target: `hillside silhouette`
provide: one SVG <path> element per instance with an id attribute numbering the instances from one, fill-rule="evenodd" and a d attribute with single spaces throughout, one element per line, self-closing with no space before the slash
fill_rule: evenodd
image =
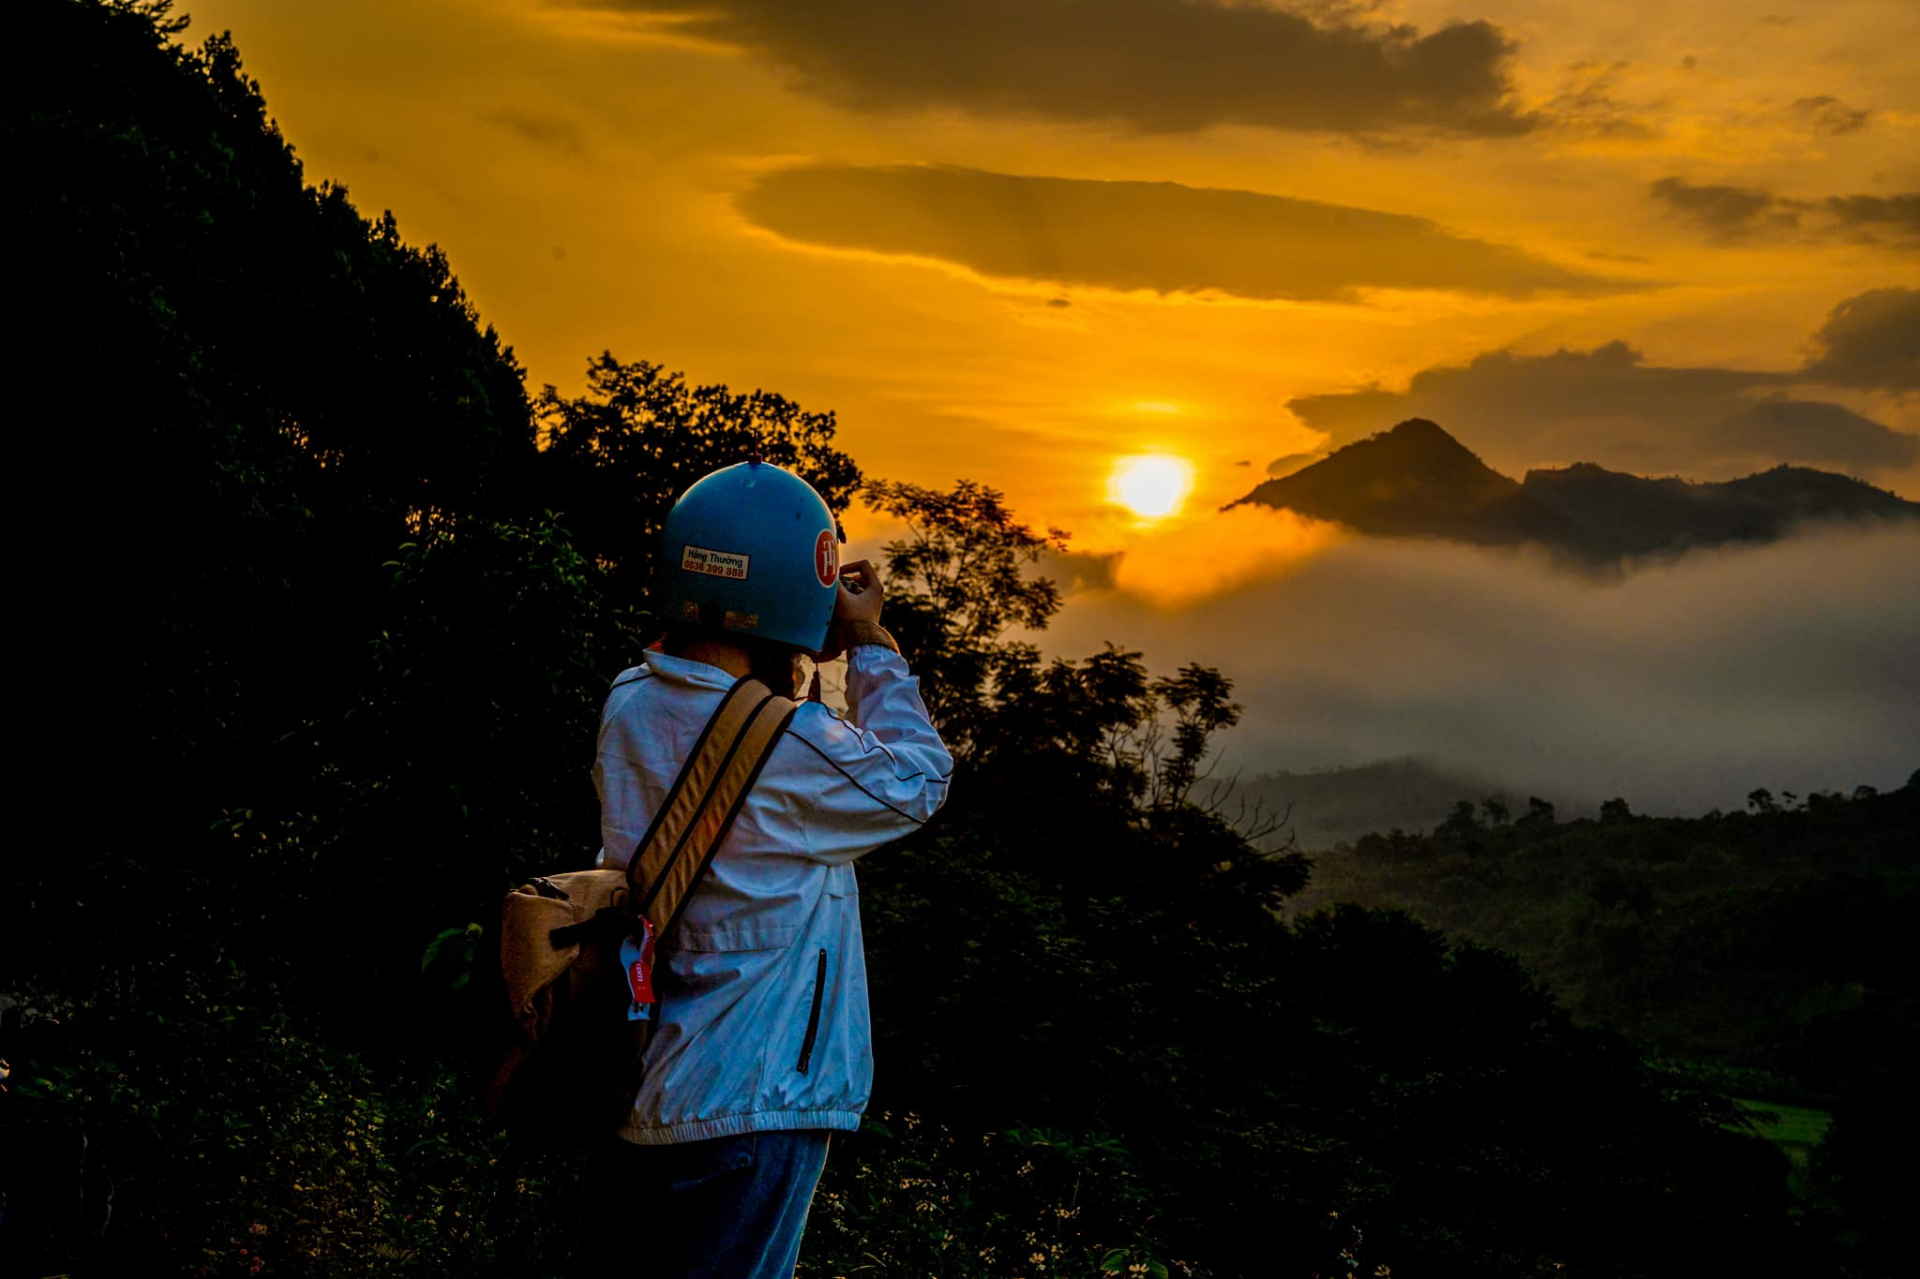
<path id="1" fill-rule="evenodd" d="M 1350 445 L 1292 474 L 1264 482 L 1234 503 L 1284 508 L 1375 536 L 1435 538 L 1477 545 L 1537 545 L 1574 562 L 1595 567 L 1620 564 L 1632 557 L 1665 554 L 1736 542 L 1759 543 L 1784 537 L 1797 525 L 1811 520 L 1912 519 L 1920 516 L 1920 505 L 1851 477 L 1789 465 L 1728 482 L 1704 482 L 1636 476 L 1587 463 L 1529 471 L 1521 482 L 1496 472 L 1439 425 L 1417 417 Z"/>

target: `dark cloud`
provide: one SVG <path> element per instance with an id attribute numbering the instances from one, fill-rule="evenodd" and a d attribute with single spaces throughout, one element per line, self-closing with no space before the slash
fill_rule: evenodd
<path id="1" fill-rule="evenodd" d="M 1692 478 L 1728 477 L 1787 462 L 1851 471 L 1898 470 L 1920 462 L 1920 440 L 1838 405 L 1788 397 L 1783 388 L 1805 381 L 1901 391 L 1920 385 L 1920 292 L 1884 288 L 1841 302 L 1815 337 L 1826 354 L 1795 373 L 1773 373 L 1648 365 L 1636 350 L 1618 341 L 1594 349 L 1525 357 L 1504 351 L 1482 354 L 1465 366 L 1422 370 L 1403 393 L 1374 388 L 1294 399 L 1288 407 L 1310 426 L 1329 433 L 1333 447 L 1369 435 L 1412 416 L 1438 422 L 1495 467 L 1515 474 L 1531 466 L 1587 461 L 1642 474 L 1682 473 Z"/>
<path id="2" fill-rule="evenodd" d="M 1835 307 L 1814 338 L 1825 352 L 1805 369 L 1807 378 L 1834 384 L 1909 391 L 1920 389 L 1920 290 L 1892 287 L 1873 290 L 1846 300 Z"/>
<path id="3" fill-rule="evenodd" d="M 1762 230 L 1784 230 L 1798 227 L 1802 203 L 1786 200 L 1762 189 L 1710 184 L 1693 184 L 1677 177 L 1666 177 L 1651 184 L 1650 193 L 1681 218 L 1721 239 L 1739 238 Z"/>
<path id="4" fill-rule="evenodd" d="M 1053 580 L 1064 596 L 1073 596 L 1085 592 L 1111 589 L 1114 584 L 1114 568 L 1120 557 L 1117 553 L 1099 554 L 1083 552 L 1044 550 L 1036 566 L 1037 575 Z"/>
<path id="5" fill-rule="evenodd" d="M 1837 227 L 1859 238 L 1877 242 L 1884 236 L 1905 245 L 1920 245 L 1920 192 L 1884 197 L 1865 195 L 1827 198 L 1824 208 L 1835 220 Z"/>
<path id="6" fill-rule="evenodd" d="M 1510 102 L 1511 38 L 1488 21 L 1462 22 L 1425 34 L 1410 26 L 1367 21 L 1362 6 L 1322 5 L 1313 17 L 1261 4 L 1180 0 L 938 0 L 876 5 L 867 0 L 722 0 L 693 7 L 679 0 L 575 0 L 603 7 L 683 15 L 675 30 L 739 45 L 786 68 L 801 88 L 857 110 L 947 108 L 1071 121 L 1105 122 L 1143 131 L 1185 131 L 1226 124 L 1356 133 L 1407 130 L 1496 136 L 1524 132 L 1536 122 Z"/>
<path id="7" fill-rule="evenodd" d="M 1747 403 L 1713 425 L 1704 440 L 1708 449 L 1726 456 L 1777 459 L 1834 466 L 1896 469 L 1913 465 L 1920 457 L 1920 439 L 1888 428 L 1837 404 L 1795 400 L 1777 391 Z"/>
<path id="8" fill-rule="evenodd" d="M 510 130 L 529 142 L 569 154 L 578 154 L 582 148 L 578 129 L 574 124 L 561 118 L 522 114 L 502 111 L 486 116 L 488 122 Z"/>
<path id="9" fill-rule="evenodd" d="M 1049 651 L 1084 657 L 1109 640 L 1143 652 L 1157 671 L 1194 661 L 1215 665 L 1234 680 L 1243 724 L 1226 736 L 1218 775 L 1349 765 L 1411 754 L 1553 795 L 1625 795 L 1636 811 L 1691 812 L 1740 807 L 1750 789 L 1898 787 L 1920 759 L 1920 661 L 1920 533 L 1909 527 L 1813 528 L 1772 546 L 1696 552 L 1605 585 L 1554 570 L 1544 556 L 1439 544 L 1349 538 L 1198 603 L 1171 611 L 1116 591 L 1075 597 L 1041 639 Z"/>
<path id="10" fill-rule="evenodd" d="M 1838 135 L 1858 131 L 1866 127 L 1873 115 L 1870 111 L 1854 108 L 1828 94 L 1797 99 L 1792 105 L 1793 109 L 1809 121 L 1817 131 Z"/>
<path id="11" fill-rule="evenodd" d="M 1786 198 L 1761 188 L 1691 183 L 1679 177 L 1666 177 L 1651 184 L 1649 192 L 1676 216 L 1723 242 L 1768 235 L 1834 239 L 1908 247 L 1920 246 L 1920 192 L 1884 196 L 1864 195 L 1828 197 L 1818 202 Z"/>
<path id="12" fill-rule="evenodd" d="M 740 198 L 740 209 L 757 224 L 792 240 L 822 246 L 937 258 L 993 276 L 1168 293 L 1214 290 L 1252 299 L 1341 299 L 1369 287 L 1460 290 L 1515 297 L 1548 291 L 1601 292 L 1628 286 L 1557 265 L 1514 248 L 1455 236 L 1424 219 L 1242 191 L 1193 188 L 1176 184 L 1023 177 L 945 166 L 858 167 L 820 164 L 769 173 Z"/>

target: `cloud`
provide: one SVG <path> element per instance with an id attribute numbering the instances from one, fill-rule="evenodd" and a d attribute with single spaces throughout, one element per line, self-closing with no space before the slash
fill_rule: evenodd
<path id="1" fill-rule="evenodd" d="M 1476 135 L 1515 135 L 1536 122 L 1510 102 L 1513 40 L 1486 21 L 1459 22 L 1425 34 L 1410 26 L 1366 21 L 1357 7 L 1323 5 L 1313 17 L 1263 4 L 1172 0 L 928 0 L 877 6 L 866 0 L 721 0 L 695 7 L 678 0 L 576 0 L 621 11 L 677 15 L 676 32 L 742 47 L 787 69 L 799 88 L 858 111 L 954 108 L 987 114 L 1109 124 L 1149 132 L 1187 131 L 1226 124 L 1352 133 L 1405 130 Z"/>
<path id="2" fill-rule="evenodd" d="M 1717 449 L 1724 457 L 1776 459 L 1870 469 L 1899 469 L 1920 461 L 1920 438 L 1892 430 L 1836 404 L 1795 400 L 1777 392 L 1749 402 L 1712 425 L 1705 438 L 1709 449 Z"/>
<path id="3" fill-rule="evenodd" d="M 1883 234 L 1904 245 L 1920 245 L 1920 192 L 1885 197 L 1866 195 L 1828 198 L 1824 203 L 1825 210 L 1833 218 L 1836 229 L 1852 233 L 1852 238 L 1877 243 Z"/>
<path id="4" fill-rule="evenodd" d="M 1872 112 L 1854 108 L 1829 95 L 1798 98 L 1792 105 L 1793 110 L 1806 119 L 1817 131 L 1838 135 L 1859 131 L 1867 126 L 1872 116 Z"/>
<path id="5" fill-rule="evenodd" d="M 1320 768 L 1415 753 L 1550 797 L 1625 795 L 1636 811 L 1697 813 L 1715 805 L 1737 809 L 1751 789 L 1896 788 L 1920 761 L 1920 662 L 1920 535 L 1911 528 L 1830 527 L 1768 546 L 1696 553 L 1605 586 L 1555 571 L 1541 555 L 1358 538 L 1337 541 L 1287 567 L 1176 611 L 1118 590 L 1073 598 L 1041 640 L 1048 651 L 1082 657 L 1108 640 L 1144 651 L 1153 670 L 1169 671 L 1190 660 L 1215 665 L 1236 681 L 1235 698 L 1247 708 L 1242 726 L 1227 736 L 1222 772 Z"/>
<path id="6" fill-rule="evenodd" d="M 1114 567 L 1119 557 L 1118 553 L 1098 553 L 1049 550 L 1041 552 L 1035 575 L 1051 579 L 1065 597 L 1085 592 L 1109 589 L 1114 585 Z"/>
<path id="7" fill-rule="evenodd" d="M 1323 451 L 1307 451 L 1287 454 L 1270 462 L 1264 470 L 1269 478 L 1280 478 L 1294 473 L 1324 458 L 1327 454 Z"/>
<path id="8" fill-rule="evenodd" d="M 1127 546 L 1109 559 L 1112 587 L 1159 608 L 1174 608 L 1258 581 L 1272 581 L 1339 541 L 1344 535 L 1337 525 L 1304 517 L 1292 511 L 1250 507 L 1237 507 L 1196 521 L 1172 523 L 1145 529 Z"/>
<path id="9" fill-rule="evenodd" d="M 488 122 L 510 130 L 529 142 L 568 154 L 578 154 L 582 149 L 578 128 L 571 122 L 560 118 L 499 111 L 485 117 Z"/>
<path id="10" fill-rule="evenodd" d="M 791 240 L 816 246 L 935 258 L 990 276 L 1170 293 L 1214 290 L 1250 299 L 1344 299 L 1365 288 L 1444 289 L 1513 296 L 1549 291 L 1600 292 L 1628 286 L 1554 264 L 1515 248 L 1453 235 L 1421 218 L 1244 191 L 1195 188 L 1167 182 L 1099 181 L 1010 175 L 949 166 L 813 164 L 769 172 L 739 198 L 739 209 L 755 224 Z"/>
<path id="11" fill-rule="evenodd" d="M 1721 239 L 1732 239 L 1762 230 L 1780 230 L 1798 228 L 1804 203 L 1783 200 L 1766 190 L 1725 185 L 1696 185 L 1677 177 L 1666 177 L 1651 184 L 1650 192 L 1680 218 Z"/>
<path id="12" fill-rule="evenodd" d="M 1891 242 L 1894 247 L 1920 247 L 1920 192 L 1881 196 L 1867 195 L 1831 196 L 1817 202 L 1787 198 L 1761 188 L 1691 183 L 1678 177 L 1667 177 L 1650 184 L 1649 192 L 1675 216 L 1723 242 L 1762 236 L 1839 239 L 1859 243 L 1877 244 Z"/>
<path id="13" fill-rule="evenodd" d="M 1838 303 L 1814 337 L 1825 353 L 1806 367 L 1805 375 L 1812 379 L 1838 385 L 1884 388 L 1903 392 L 1920 389 L 1920 290 L 1892 287 L 1870 291 Z"/>
<path id="14" fill-rule="evenodd" d="M 1541 113 L 1559 133 L 1606 139 L 1643 139 L 1658 136 L 1660 130 L 1640 111 L 1622 102 L 1616 92 L 1631 71 L 1631 64 L 1622 60 L 1610 63 L 1582 62 L 1571 64 L 1559 89 L 1546 103 Z"/>
<path id="15" fill-rule="evenodd" d="M 1416 373 L 1404 392 L 1375 387 L 1293 399 L 1287 408 L 1338 447 L 1413 416 L 1435 420 L 1495 467 L 1516 475 L 1530 467 L 1586 461 L 1643 474 L 1681 473 L 1698 479 L 1731 477 L 1785 462 L 1864 472 L 1910 467 L 1920 460 L 1920 440 L 1836 404 L 1788 397 L 1787 388 L 1808 382 L 1901 392 L 1920 384 L 1920 291 L 1891 288 L 1871 291 L 1839 303 L 1815 336 L 1825 354 L 1796 372 L 1764 372 L 1651 365 L 1633 348 L 1620 340 L 1587 350 L 1528 356 L 1500 350 L 1481 354 L 1464 366 L 1430 368 Z"/>

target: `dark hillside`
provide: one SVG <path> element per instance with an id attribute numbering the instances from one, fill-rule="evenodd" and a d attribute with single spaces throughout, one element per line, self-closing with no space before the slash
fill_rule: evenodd
<path id="1" fill-rule="evenodd" d="M 1676 477 L 1650 479 L 1582 463 L 1565 468 L 1528 471 L 1522 489 L 1535 501 L 1574 522 L 1609 536 L 1637 552 L 1680 551 L 1696 545 L 1775 540 L 1800 521 L 1840 518 L 1909 518 L 1920 514 L 1920 505 L 1846 476 L 1790 465 L 1730 482 L 1690 482 Z"/>

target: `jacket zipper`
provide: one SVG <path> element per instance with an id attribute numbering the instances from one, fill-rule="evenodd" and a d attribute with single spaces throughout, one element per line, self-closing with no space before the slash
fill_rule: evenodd
<path id="1" fill-rule="evenodd" d="M 811 1056 L 816 1039 L 823 997 L 827 963 L 827 952 L 824 947 L 818 951 L 814 986 L 808 1023 L 797 1065 L 798 1073 L 808 1073 Z"/>

